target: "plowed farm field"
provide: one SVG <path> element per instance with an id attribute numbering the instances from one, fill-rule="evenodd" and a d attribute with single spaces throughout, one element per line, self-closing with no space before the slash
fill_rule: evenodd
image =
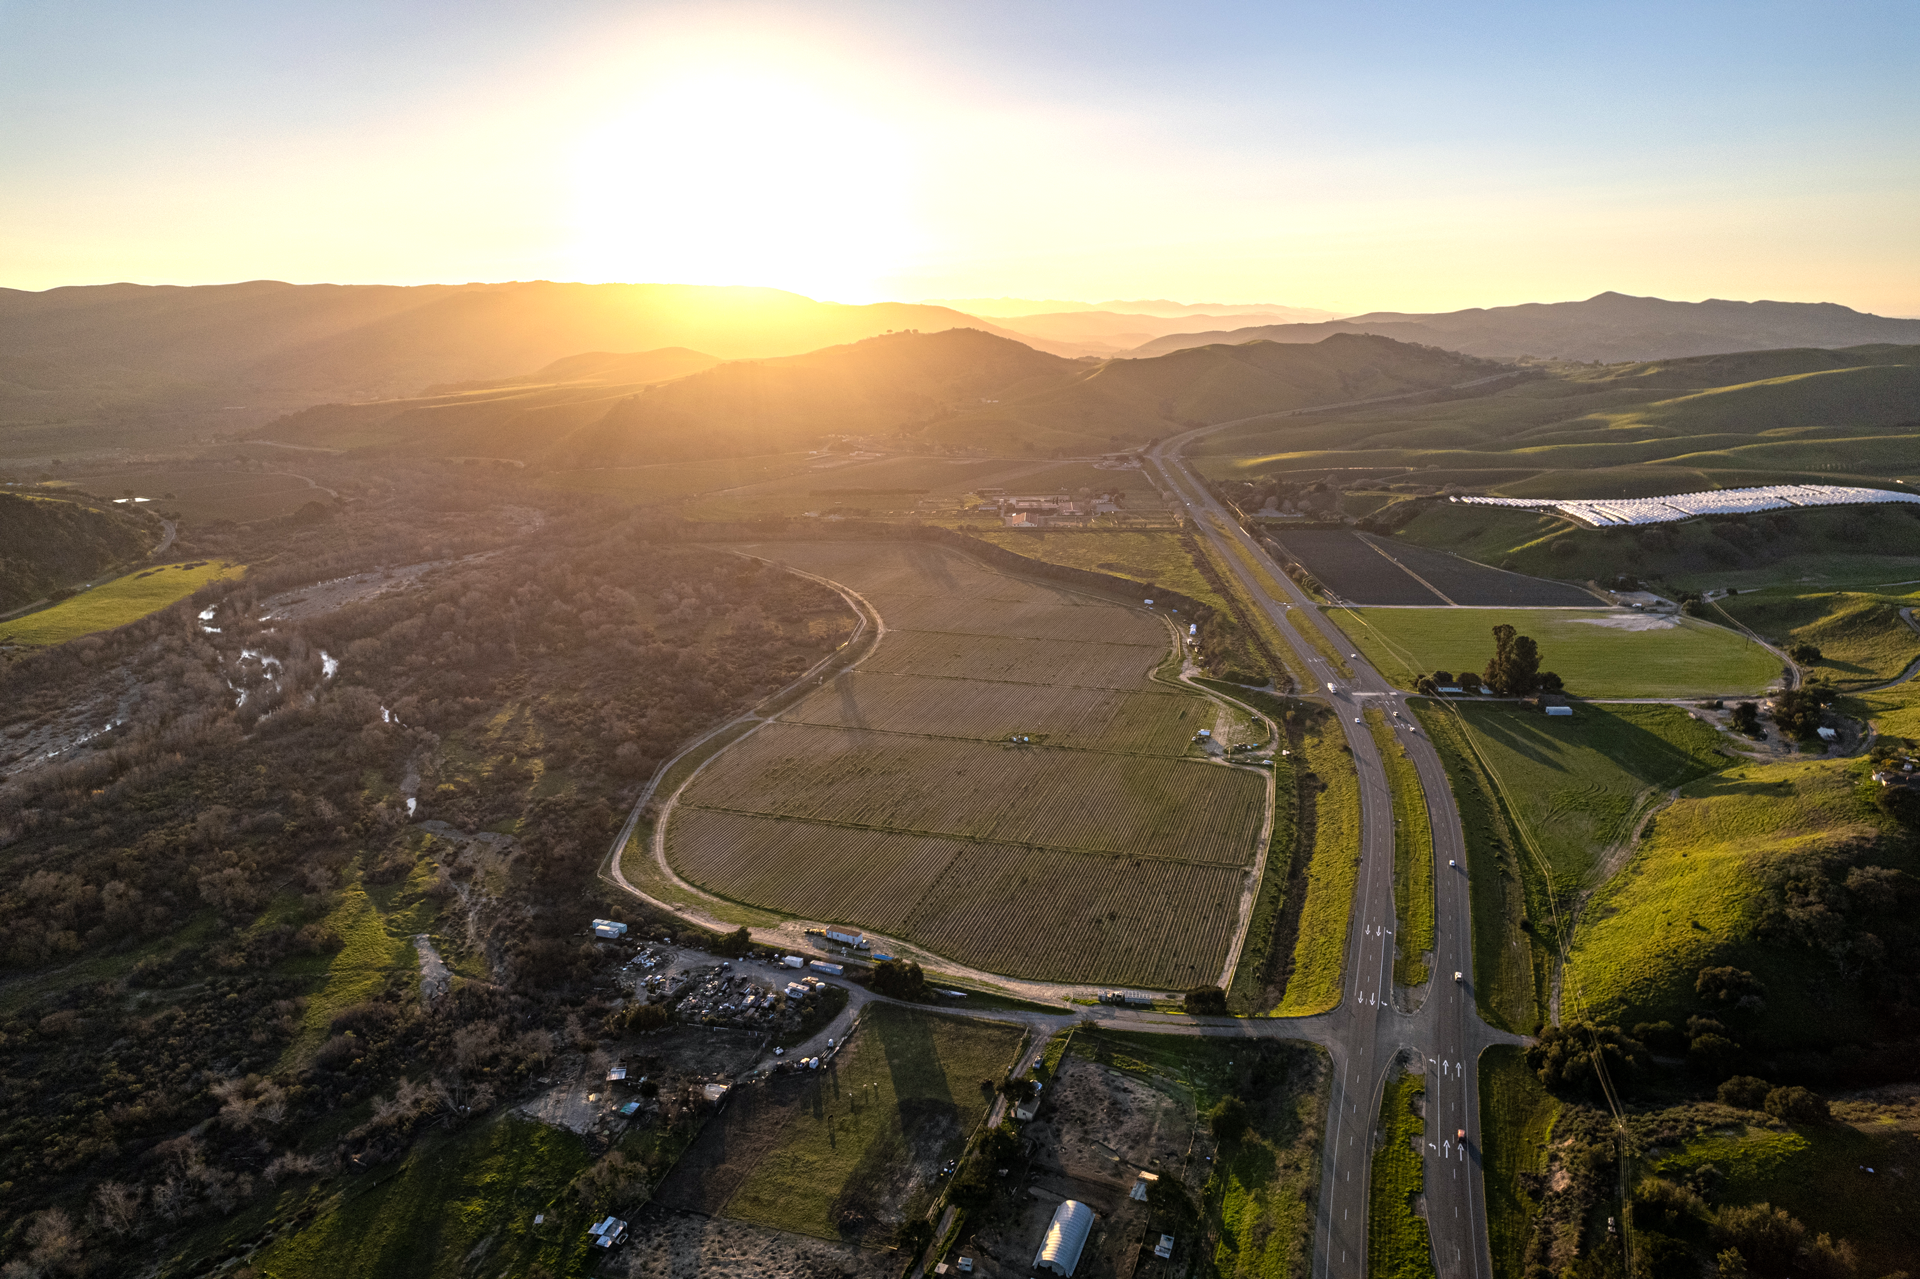
<path id="1" fill-rule="evenodd" d="M 1172 645 L 1165 623 L 1145 611 L 1015 577 L 942 547 L 872 543 L 771 543 L 746 549 L 858 590 L 887 628 L 877 648 L 855 667 L 717 755 L 671 800 L 664 849 L 676 872 L 715 895 L 807 919 L 865 927 L 990 971 L 1031 978 L 1180 988 L 1218 980 L 1237 927 L 1269 800 L 1265 773 L 1188 756 L 1194 731 L 1216 725 L 1216 704 L 1150 677 Z"/>

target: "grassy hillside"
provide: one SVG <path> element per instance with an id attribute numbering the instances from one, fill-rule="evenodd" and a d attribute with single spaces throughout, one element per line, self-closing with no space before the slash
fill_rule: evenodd
<path id="1" fill-rule="evenodd" d="M 53 589 L 80 584 L 148 550 L 155 540 L 154 531 L 133 517 L 61 499 L 0 493 L 0 613 L 45 598 Z"/>
<path id="2" fill-rule="evenodd" d="M 1844 847 L 1858 864 L 1907 869 L 1912 856 L 1899 844 L 1882 839 L 1889 824 L 1857 782 L 1862 764 L 1798 763 L 1740 765 L 1682 788 L 1680 800 L 1657 817 L 1626 870 L 1597 892 L 1574 936 L 1565 981 L 1567 992 L 1583 1000 L 1595 1020 L 1625 1025 L 1662 1019 L 1683 1026 L 1688 1017 L 1708 1013 L 1694 987 L 1701 968 L 1728 965 L 1751 971 L 1765 986 L 1765 1011 L 1732 1025 L 1738 1039 L 1782 1045 L 1820 1044 L 1868 1037 L 1875 1022 L 1874 1006 L 1850 973 L 1850 963 L 1761 932 L 1767 904 L 1765 886 L 1780 868 L 1800 865 L 1805 857 Z"/>
<path id="3" fill-rule="evenodd" d="M 266 427 L 267 437 L 296 444 L 516 459 L 559 468 L 617 466 L 774 454 L 817 448 L 840 436 L 877 439 L 881 447 L 919 452 L 982 451 L 1016 456 L 1087 455 L 1132 448 L 1189 425 L 1317 404 L 1443 386 L 1485 375 L 1491 364 L 1375 338 L 1342 336 L 1312 347 L 1264 345 L 1183 352 L 1163 360 L 1068 361 L 974 328 L 931 333 L 901 332 L 787 358 L 730 362 L 653 384 L 617 381 L 639 367 L 602 356 L 559 361 L 543 377 L 410 399 L 313 407 Z"/>
<path id="4" fill-rule="evenodd" d="M 1785 582 L 1830 586 L 1920 577 L 1920 516 L 1907 506 L 1830 508 L 1697 520 L 1638 529 L 1593 530 L 1557 516 L 1518 510 L 1438 503 L 1425 505 L 1395 536 L 1518 572 L 1573 581 L 1609 581 L 1623 572 L 1668 590 L 1732 587 L 1740 591 Z"/>
<path id="5" fill-rule="evenodd" d="M 1920 433 L 1920 347 L 1873 345 L 1836 350 L 1787 349 L 1594 367 L 1558 367 L 1479 396 L 1419 404 L 1392 404 L 1254 423 L 1215 435 L 1199 447 L 1210 472 L 1227 479 L 1357 467 L 1411 470 L 1398 478 L 1428 486 L 1456 483 L 1516 496 L 1620 496 L 1800 479 L 1876 484 L 1917 471 L 1915 442 Z"/>

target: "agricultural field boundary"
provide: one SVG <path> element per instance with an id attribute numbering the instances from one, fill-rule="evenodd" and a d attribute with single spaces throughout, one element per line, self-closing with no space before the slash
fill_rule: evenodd
<path id="1" fill-rule="evenodd" d="M 859 592 L 832 579 L 784 565 L 777 565 L 837 591 L 861 620 L 855 632 L 840 649 L 742 715 L 711 730 L 661 764 L 637 799 L 601 868 L 601 877 L 666 914 L 704 928 L 726 931 L 743 912 L 779 919 L 778 912 L 745 906 L 686 882 L 671 866 L 665 854 L 665 834 L 674 800 L 708 763 L 767 724 L 778 710 L 811 694 L 828 668 L 854 670 L 874 652 L 887 627 L 876 607 Z M 926 539 L 985 562 L 988 569 L 1019 577 L 1037 577 L 1043 585 L 1113 604 L 1107 593 L 1118 586 L 1131 596 L 1138 584 L 1036 562 L 975 539 L 938 530 L 943 536 Z M 886 939 L 895 954 L 993 991 L 1012 991 L 1028 999 L 1056 1000 L 1076 985 L 1017 978 L 957 963 L 952 958 L 897 939 Z M 1271 772 L 1266 776 L 1266 814 L 1255 853 L 1257 869 L 1248 871 L 1230 941 L 1231 952 L 1220 983 L 1230 982 L 1258 898 L 1275 814 L 1275 783 Z M 644 878 L 673 891 L 678 901 L 648 891 L 630 880 L 622 863 L 627 849 L 644 858 Z M 776 936 L 781 944 L 804 944 L 806 921 L 787 918 L 758 931 Z M 1157 670 L 1148 678 L 1220 704 L 1232 700 L 1181 679 L 1167 679 Z M 635 835 L 664 784 L 672 780 L 672 792 L 659 807 L 648 838 L 636 844 Z M 747 724 L 689 770 L 684 765 L 712 739 Z M 1070 574 L 1091 579 L 1098 590 L 1077 589 L 1056 579 Z M 1179 641 L 1170 618 L 1157 614 L 1176 653 Z M 746 551 L 733 552 L 766 564 L 774 562 Z M 826 541 L 869 539 L 849 538 L 806 539 Z M 1191 604 L 1183 595 L 1161 592 Z M 1046 571 L 1028 575 L 1029 566 Z"/>

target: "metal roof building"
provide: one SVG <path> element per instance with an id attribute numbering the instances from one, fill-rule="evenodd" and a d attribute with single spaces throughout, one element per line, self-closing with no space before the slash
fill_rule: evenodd
<path id="1" fill-rule="evenodd" d="M 1095 1219 L 1094 1210 L 1079 1201 L 1065 1200 L 1057 1207 L 1033 1263 L 1034 1269 L 1068 1277 L 1073 1274 Z"/>

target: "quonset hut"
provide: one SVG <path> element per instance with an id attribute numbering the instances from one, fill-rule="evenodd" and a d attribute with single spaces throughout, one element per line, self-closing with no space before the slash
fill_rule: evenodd
<path id="1" fill-rule="evenodd" d="M 1085 1243 L 1091 1231 L 1095 1216 L 1092 1209 L 1080 1201 L 1066 1200 L 1057 1207 L 1033 1263 L 1034 1269 L 1062 1276 L 1073 1275 Z"/>

